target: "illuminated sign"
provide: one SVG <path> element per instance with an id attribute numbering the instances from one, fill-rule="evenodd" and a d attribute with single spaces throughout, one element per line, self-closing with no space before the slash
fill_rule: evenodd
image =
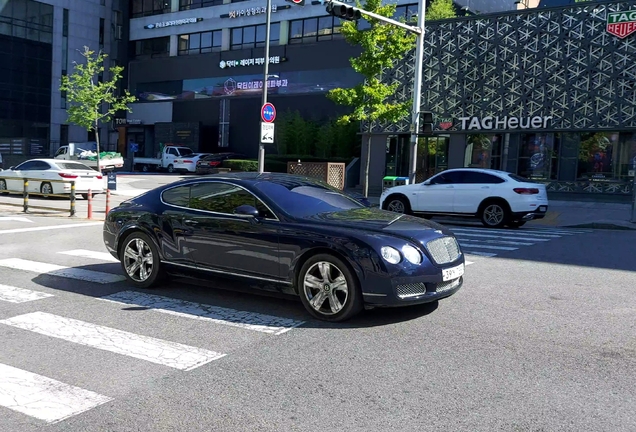
<path id="1" fill-rule="evenodd" d="M 187 24 L 191 24 L 199 22 L 203 20 L 203 18 L 186 18 L 182 19 L 154 23 L 156 24 L 150 24 L 143 27 L 146 29 L 152 29 L 169 27 L 174 26 L 178 26 Z"/>

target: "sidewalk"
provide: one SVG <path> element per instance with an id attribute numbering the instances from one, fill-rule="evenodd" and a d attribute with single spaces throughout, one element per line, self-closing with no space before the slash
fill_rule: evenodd
<path id="1" fill-rule="evenodd" d="M 619 203 L 590 202 L 578 201 L 566 201 L 550 200 L 548 211 L 545 218 L 528 222 L 526 226 L 547 227 L 594 228 L 603 229 L 631 229 L 636 230 L 636 223 L 630 222 L 632 210 L 631 204 Z M 369 197 L 368 200 L 372 205 L 377 206 L 379 202 L 379 197 Z M 446 218 L 440 218 L 434 220 L 443 224 L 445 220 L 451 221 Z"/>

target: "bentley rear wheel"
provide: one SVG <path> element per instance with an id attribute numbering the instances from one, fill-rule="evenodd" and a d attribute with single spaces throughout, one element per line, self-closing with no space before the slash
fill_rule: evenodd
<path id="1" fill-rule="evenodd" d="M 157 248 L 149 237 L 140 231 L 136 231 L 127 236 L 120 251 L 120 261 L 126 277 L 128 281 L 138 288 L 149 288 L 159 285 L 165 278 L 165 274 L 161 265 Z"/>

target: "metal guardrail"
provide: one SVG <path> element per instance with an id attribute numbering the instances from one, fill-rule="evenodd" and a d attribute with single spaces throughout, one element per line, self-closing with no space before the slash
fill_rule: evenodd
<path id="1" fill-rule="evenodd" d="M 75 180 L 53 180 L 45 179 L 47 180 L 32 178 L 21 178 L 23 181 L 23 204 L 7 203 L 2 203 L 2 205 L 23 206 L 23 213 L 28 213 L 29 208 L 38 209 L 61 211 L 61 209 L 56 207 L 36 206 L 29 205 L 29 195 L 52 197 L 70 198 L 70 215 L 71 217 L 76 215 L 75 203 L 76 201 L 75 186 Z M 71 189 L 70 196 L 67 194 L 46 194 L 39 192 L 28 192 L 29 180 L 35 181 L 55 183 L 71 183 Z M 0 180 L 5 180 L 5 187 L 6 185 L 6 180 L 16 180 L 16 177 L 4 177 L 0 175 Z M 12 193 L 13 191 L 6 189 L 0 189 L 0 193 Z"/>

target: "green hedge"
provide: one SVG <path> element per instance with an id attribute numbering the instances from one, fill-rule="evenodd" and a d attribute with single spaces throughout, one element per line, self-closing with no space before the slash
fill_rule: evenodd
<path id="1" fill-rule="evenodd" d="M 258 171 L 258 161 L 254 160 L 237 160 L 227 159 L 223 161 L 223 167 L 231 169 L 233 171 Z"/>

